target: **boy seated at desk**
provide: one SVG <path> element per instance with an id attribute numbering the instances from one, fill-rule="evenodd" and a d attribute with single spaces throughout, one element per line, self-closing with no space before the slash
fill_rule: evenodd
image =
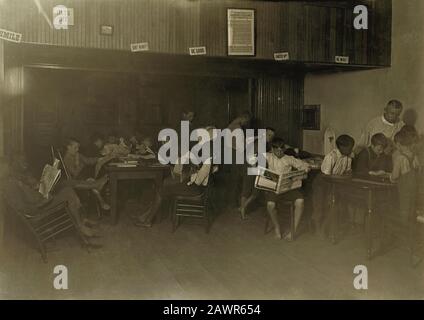
<path id="1" fill-rule="evenodd" d="M 273 139 L 271 146 L 271 152 L 267 153 L 266 156 L 267 165 L 268 169 L 277 173 L 278 174 L 283 174 L 291 172 L 294 169 L 303 170 L 307 172 L 310 170 L 309 166 L 306 162 L 285 154 L 285 144 L 283 139 L 277 137 Z M 282 238 L 276 207 L 279 201 L 294 201 L 295 211 L 295 230 L 296 230 L 304 210 L 304 198 L 302 193 L 296 189 L 278 195 L 272 192 L 265 192 L 266 201 L 268 214 L 269 214 L 274 227 L 275 236 L 278 240 Z M 291 235 L 289 232 L 284 235 L 285 239 L 291 239 Z"/>
<path id="2" fill-rule="evenodd" d="M 390 175 L 390 179 L 393 183 L 397 183 L 399 206 L 399 212 L 402 222 L 414 221 L 416 218 L 415 204 L 416 206 L 416 197 L 418 189 L 418 181 L 420 168 L 420 164 L 415 153 L 415 149 L 418 136 L 413 132 L 406 130 L 401 130 L 395 135 L 394 139 L 396 150 L 393 154 L 393 170 Z"/>
<path id="3" fill-rule="evenodd" d="M 110 133 L 108 136 L 107 141 L 104 146 L 101 152 L 103 156 L 119 158 L 118 157 L 126 156 L 130 153 L 131 149 L 131 147 L 126 142 L 124 138 L 122 137 L 118 138 L 117 134 L 115 133 Z"/>
<path id="4" fill-rule="evenodd" d="M 84 149 L 84 154 L 89 157 L 101 157 L 101 152 L 103 149 L 105 142 L 103 137 L 100 133 L 94 132 L 90 137 L 89 145 Z"/>
<path id="5" fill-rule="evenodd" d="M 156 154 L 153 150 L 153 142 L 150 136 L 144 136 L 146 137 L 142 138 L 141 143 L 137 144 L 136 149 L 136 154 L 141 155 L 142 159 L 154 159 L 156 158 Z"/>
<path id="6" fill-rule="evenodd" d="M 178 159 L 171 172 L 171 176 L 164 179 L 162 188 L 157 188 L 160 186 L 155 186 L 155 189 L 152 203 L 148 209 L 144 212 L 139 214 L 134 224 L 139 227 L 151 227 L 154 219 L 158 212 L 163 201 L 164 197 L 172 197 L 176 195 L 199 195 L 204 191 L 209 182 L 209 178 L 210 174 L 218 170 L 217 166 L 213 164 L 212 157 L 203 160 L 190 151 Z M 209 134 L 211 140 L 214 127 L 206 127 L 205 129 Z M 197 158 L 199 164 L 194 164 L 187 160 Z M 208 142 L 208 140 L 203 142 Z"/>
<path id="7" fill-rule="evenodd" d="M 321 174 L 315 178 L 312 185 L 313 193 L 313 211 L 310 223 L 310 227 L 314 233 L 318 227 L 323 234 L 326 224 L 326 220 L 324 207 L 329 203 L 327 185 L 323 179 L 324 176 L 332 176 L 337 177 L 350 176 L 352 169 L 353 149 L 355 142 L 353 138 L 348 135 L 340 135 L 336 140 L 336 148 L 326 155 L 321 166 Z"/>
<path id="8" fill-rule="evenodd" d="M 389 143 L 388 139 L 387 139 L 383 133 L 377 133 L 371 137 L 371 145 L 368 147 L 363 149 L 356 157 L 353 162 L 353 171 L 355 175 L 362 176 L 369 176 L 367 175 L 383 177 L 389 174 L 392 170 L 392 158 L 384 152 Z"/>

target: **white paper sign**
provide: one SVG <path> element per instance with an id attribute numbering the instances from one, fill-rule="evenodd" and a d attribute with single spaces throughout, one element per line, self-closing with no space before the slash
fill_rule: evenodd
<path id="1" fill-rule="evenodd" d="M 149 47 L 148 42 L 144 42 L 142 43 L 135 43 L 131 44 L 131 51 L 133 52 L 148 51 L 149 49 Z"/>
<path id="2" fill-rule="evenodd" d="M 227 9 L 228 47 L 228 55 L 242 56 L 244 55 L 251 56 L 255 56 L 255 11 L 250 9 Z"/>
<path id="3" fill-rule="evenodd" d="M 335 56 L 335 61 L 336 63 L 345 64 L 349 64 L 349 57 L 347 56 Z"/>
<path id="4" fill-rule="evenodd" d="M 200 47 L 190 47 L 189 50 L 190 55 L 206 55 L 206 47 L 204 46 Z"/>
<path id="5" fill-rule="evenodd" d="M 274 59 L 277 61 L 282 61 L 289 60 L 289 53 L 287 52 L 283 52 L 279 53 L 274 53 Z"/>
<path id="6" fill-rule="evenodd" d="M 0 29 L 0 39 L 1 39 L 12 42 L 19 43 L 20 43 L 22 38 L 22 34 L 10 31 L 4 29 Z"/>
<path id="7" fill-rule="evenodd" d="M 68 26 L 73 26 L 74 24 L 74 13 L 73 8 L 69 8 L 63 5 L 58 5 L 53 8 L 53 24 L 56 30 L 57 29 L 68 29 Z"/>

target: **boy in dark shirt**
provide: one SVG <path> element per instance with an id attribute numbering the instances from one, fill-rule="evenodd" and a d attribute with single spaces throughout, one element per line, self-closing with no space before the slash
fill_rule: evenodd
<path id="1" fill-rule="evenodd" d="M 385 154 L 384 151 L 388 145 L 389 142 L 382 132 L 377 134 L 373 135 L 371 139 L 371 145 L 367 148 L 363 149 L 353 161 L 353 170 L 354 174 L 359 175 L 370 175 L 379 176 L 387 174 L 392 171 L 392 161 L 391 156 Z"/>

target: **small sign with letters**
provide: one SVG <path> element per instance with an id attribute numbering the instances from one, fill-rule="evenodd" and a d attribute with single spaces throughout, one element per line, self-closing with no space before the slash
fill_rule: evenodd
<path id="1" fill-rule="evenodd" d="M 189 50 L 190 55 L 206 55 L 206 47 L 204 46 L 200 47 L 190 47 Z"/>
<path id="2" fill-rule="evenodd" d="M 22 38 L 22 34 L 11 31 L 6 30 L 4 29 L 0 29 L 0 39 L 1 39 L 12 42 L 19 43 L 20 43 Z"/>
<path id="3" fill-rule="evenodd" d="M 285 61 L 290 59 L 289 57 L 289 53 L 287 52 L 281 52 L 279 53 L 274 53 L 274 59 L 277 61 Z"/>
<path id="4" fill-rule="evenodd" d="M 341 64 L 349 64 L 349 56 L 335 56 L 335 62 Z"/>
<path id="5" fill-rule="evenodd" d="M 149 51 L 149 47 L 148 42 L 143 42 L 141 43 L 135 43 L 131 44 L 131 52 Z"/>

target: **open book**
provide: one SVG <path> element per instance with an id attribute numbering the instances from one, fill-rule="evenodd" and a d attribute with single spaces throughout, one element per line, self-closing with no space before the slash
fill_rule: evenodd
<path id="1" fill-rule="evenodd" d="M 307 179 L 307 173 L 304 171 L 298 170 L 285 174 L 279 174 L 275 172 L 265 168 L 259 166 L 259 174 L 256 178 L 255 183 L 255 188 L 259 189 L 273 192 L 277 194 L 281 194 L 295 189 L 301 188 L 302 184 L 302 180 Z"/>
<path id="2" fill-rule="evenodd" d="M 58 159 L 55 159 L 53 165 L 47 164 L 45 166 L 42 173 L 40 180 L 39 192 L 43 195 L 44 198 L 48 198 L 49 193 L 51 192 L 57 183 L 60 179 L 61 175 L 61 171 L 62 170 L 58 169 L 59 161 Z"/>

